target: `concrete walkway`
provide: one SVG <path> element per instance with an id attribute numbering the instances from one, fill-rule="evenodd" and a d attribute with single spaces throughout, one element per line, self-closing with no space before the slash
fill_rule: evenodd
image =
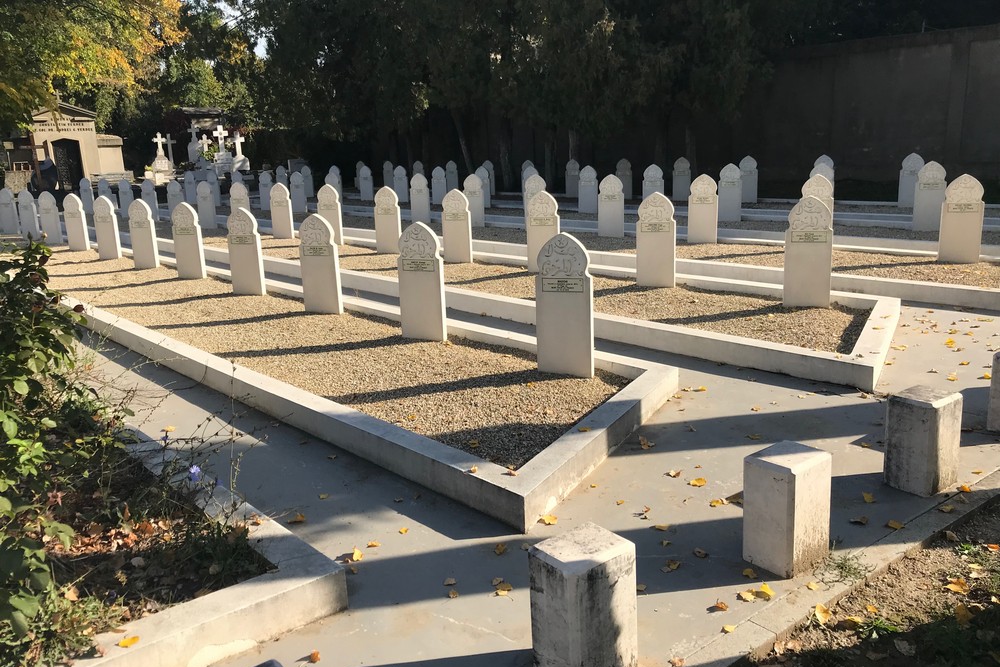
<path id="1" fill-rule="evenodd" d="M 804 587 L 809 581 L 834 581 L 832 573 L 821 571 L 786 582 L 761 571 L 754 581 L 742 575 L 740 505 L 709 506 L 709 502 L 742 491 L 742 457 L 780 440 L 796 440 L 834 453 L 832 536 L 840 553 L 865 550 L 873 562 L 883 562 L 968 510 L 985 492 L 970 494 L 972 505 L 950 500 L 957 510 L 948 516 L 934 510 L 947 498 L 918 499 L 881 484 L 884 402 L 878 397 L 852 389 L 615 345 L 599 344 L 600 349 L 652 359 L 681 368 L 681 387 L 705 391 L 682 391 L 624 444 L 556 509 L 557 526 L 537 525 L 528 536 L 516 534 L 495 521 L 242 406 L 183 377 L 114 347 L 100 367 L 115 378 L 115 386 L 139 386 L 138 426 L 152 438 L 169 424 L 178 438 L 217 431 L 214 425 L 229 421 L 243 435 L 234 446 L 213 456 L 208 466 L 226 483 L 235 474 L 235 486 L 251 503 L 283 523 L 300 511 L 308 519 L 291 530 L 316 548 L 333 557 L 361 548 L 365 557 L 348 577 L 350 610 L 290 634 L 251 653 L 218 664 L 227 667 L 248 667 L 272 658 L 289 667 L 319 649 L 324 665 L 522 666 L 532 664 L 527 561 L 523 547 L 590 520 L 636 543 L 638 560 L 640 654 L 645 667 L 666 665 L 672 657 L 684 657 L 687 665 L 723 665 L 808 615 L 812 606 L 841 591 L 846 584 L 824 584 L 815 592 Z M 908 304 L 904 307 L 894 352 L 878 389 L 891 393 L 919 383 L 962 392 L 965 399 L 960 481 L 978 487 L 999 487 L 1000 446 L 992 435 L 983 433 L 989 381 L 980 377 L 989 370 L 993 348 L 1000 345 L 1000 316 Z M 735 595 L 765 581 L 777 592 L 773 601 L 740 602 Z M 492 580 L 499 576 L 514 586 L 508 597 L 494 596 Z M 450 600 L 444 579 L 455 578 L 458 597 Z M 727 612 L 708 611 L 719 599 L 730 605 Z M 908 524 L 898 532 L 884 526 L 891 519 Z M 676 571 L 661 572 L 668 560 L 681 561 Z M 697 476 L 708 480 L 700 489 L 686 483 Z M 655 444 L 647 450 L 638 446 L 639 434 Z M 862 514 L 869 518 L 866 526 L 849 522 Z M 866 504 L 861 492 L 874 493 L 876 503 Z M 733 634 L 722 634 L 722 625 L 738 626 Z M 707 559 L 692 555 L 695 548 L 707 551 Z M 677 479 L 663 474 L 680 469 Z"/>

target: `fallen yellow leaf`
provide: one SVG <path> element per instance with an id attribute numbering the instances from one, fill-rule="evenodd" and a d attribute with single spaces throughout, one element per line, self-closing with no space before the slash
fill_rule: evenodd
<path id="1" fill-rule="evenodd" d="M 694 548 L 693 553 L 696 557 L 704 559 L 709 557 L 709 553 L 703 549 L 699 548 Z"/>
<path id="2" fill-rule="evenodd" d="M 301 513 L 296 513 L 294 517 L 286 522 L 289 524 L 296 524 L 305 523 L 306 519 L 305 515 Z"/>
<path id="3" fill-rule="evenodd" d="M 866 611 L 870 614 L 874 615 L 879 613 L 879 609 L 873 605 L 870 604 L 866 606 Z"/>
<path id="4" fill-rule="evenodd" d="M 773 596 L 775 594 L 774 590 L 770 588 L 768 584 L 763 583 L 760 589 L 755 591 L 755 595 L 759 598 L 766 600 L 770 600 Z"/>
<path id="5" fill-rule="evenodd" d="M 314 664 L 320 662 L 320 653 L 318 650 L 314 650 L 309 654 L 308 662 Z"/>
<path id="6" fill-rule="evenodd" d="M 964 626 L 969 624 L 973 618 L 973 614 L 963 602 L 956 605 L 954 611 L 956 620 L 960 625 Z"/>
<path id="7" fill-rule="evenodd" d="M 456 584 L 457 583 L 456 579 L 452 578 L 449 577 L 444 580 L 443 585 L 446 586 L 452 586 Z"/>
<path id="8" fill-rule="evenodd" d="M 691 479 L 687 484 L 694 487 L 702 487 L 706 485 L 707 481 L 705 478 L 698 477 L 700 478 Z"/>
<path id="9" fill-rule="evenodd" d="M 972 491 L 971 490 L 970 486 L 966 484 L 963 484 L 959 486 L 958 485 L 957 490 L 958 490 L 965 493 L 969 493 Z"/>
<path id="10" fill-rule="evenodd" d="M 971 470 L 972 474 L 979 475 L 983 474 L 984 471 L 980 469 L 975 469 L 977 470 Z"/>
<path id="11" fill-rule="evenodd" d="M 506 543 L 499 543 L 495 545 L 494 551 L 496 555 L 501 555 L 506 552 L 507 548 Z"/>
<path id="12" fill-rule="evenodd" d="M 671 470 L 665 473 L 665 475 L 673 478 L 678 478 L 682 471 L 680 470 Z"/>
<path id="13" fill-rule="evenodd" d="M 736 627 L 735 625 L 725 625 L 722 627 L 722 631 L 727 634 L 731 633 L 735 631 Z"/>
<path id="14" fill-rule="evenodd" d="M 380 542 L 374 540 L 367 542 L 367 547 L 370 548 L 374 548 L 379 547 L 381 546 Z"/>
<path id="15" fill-rule="evenodd" d="M 865 503 L 866 503 L 870 504 L 876 502 L 873 494 L 869 492 L 864 492 L 862 493 Z"/>
<path id="16" fill-rule="evenodd" d="M 968 361 L 961 361 L 960 363 L 959 361 L 959 366 L 968 366 L 970 362 Z"/>
<path id="17" fill-rule="evenodd" d="M 859 516 L 853 518 L 849 520 L 851 524 L 866 525 L 869 520 L 867 516 Z"/>
<path id="18" fill-rule="evenodd" d="M 946 513 L 950 513 L 954 511 L 954 506 L 950 505 L 943 505 L 938 508 L 940 512 Z"/>
<path id="19" fill-rule="evenodd" d="M 131 637 L 125 637 L 117 643 L 118 646 L 124 648 L 128 648 L 132 646 L 140 640 L 140 636 L 133 636 Z"/>
<path id="20" fill-rule="evenodd" d="M 620 499 L 616 501 L 616 505 L 620 505 L 619 506 L 624 504 L 625 500 L 621 499 Z"/>
<path id="21" fill-rule="evenodd" d="M 468 472 L 472 474 L 476 474 L 478 471 L 478 467 L 477 465 L 473 465 L 469 468 Z"/>
<path id="22" fill-rule="evenodd" d="M 401 527 L 398 532 L 401 534 L 407 534 L 409 530 L 407 527 Z"/>
<path id="23" fill-rule="evenodd" d="M 738 593 L 738 598 L 744 601 L 752 602 L 756 600 L 756 592 L 752 589 L 751 589 Z"/>
<path id="24" fill-rule="evenodd" d="M 958 377 L 956 373 L 952 372 L 945 378 L 949 381 L 953 382 L 957 381 Z"/>
<path id="25" fill-rule="evenodd" d="M 351 559 L 352 562 L 358 562 L 362 560 L 364 555 L 359 549 L 355 547 L 352 552 Z"/>
<path id="26" fill-rule="evenodd" d="M 814 616 L 819 623 L 823 625 L 830 621 L 833 615 L 829 608 L 821 604 L 817 604 L 814 609 Z"/>
<path id="27" fill-rule="evenodd" d="M 640 583 L 636 585 L 636 588 L 637 592 L 645 592 L 645 591 L 647 587 L 645 584 Z"/>
<path id="28" fill-rule="evenodd" d="M 986 544 L 986 547 L 989 551 L 994 552 L 1000 552 L 1000 544 Z"/>
<path id="29" fill-rule="evenodd" d="M 669 524 L 658 524 L 653 526 L 654 529 L 660 531 L 666 531 L 670 528 Z"/>
<path id="30" fill-rule="evenodd" d="M 452 599 L 456 598 L 459 596 L 459 592 L 455 589 L 450 589 L 448 592 L 448 597 Z"/>
<path id="31" fill-rule="evenodd" d="M 954 347 L 955 345 L 955 341 L 950 338 L 945 341 L 945 346 L 950 347 Z"/>
<path id="32" fill-rule="evenodd" d="M 944 586 L 944 588 L 963 595 L 968 595 L 970 588 L 964 578 L 948 578 L 949 583 Z"/>
<path id="33" fill-rule="evenodd" d="M 703 392 L 707 391 L 707 387 L 703 386 L 699 386 L 699 387 L 693 389 L 692 391 L 695 392 Z"/>
<path id="34" fill-rule="evenodd" d="M 643 436 L 639 436 L 639 442 L 642 449 L 647 450 L 655 446 L 655 444 Z"/>
<path id="35" fill-rule="evenodd" d="M 582 426 L 578 428 L 579 433 L 580 432 L 588 432 L 592 430 L 591 427 L 586 426 Z"/>
<path id="36" fill-rule="evenodd" d="M 813 590 L 814 591 L 819 589 L 821 585 L 817 582 L 813 581 L 807 583 L 806 586 L 809 590 Z"/>
<path id="37" fill-rule="evenodd" d="M 760 434 L 747 434 L 746 437 L 751 440 L 758 441 L 762 439 L 764 437 Z"/>
<path id="38" fill-rule="evenodd" d="M 728 604 L 721 600 L 717 600 L 717 601 L 711 608 L 712 610 L 725 612 L 729 610 Z"/>
<path id="39" fill-rule="evenodd" d="M 886 526 L 896 530 L 902 529 L 906 525 L 896 520 L 891 520 L 887 522 Z"/>
<path id="40" fill-rule="evenodd" d="M 847 616 L 842 620 L 840 624 L 849 629 L 855 629 L 862 625 L 865 621 L 865 619 L 861 617 L 857 616 Z"/>
<path id="41" fill-rule="evenodd" d="M 756 578 L 758 573 L 752 568 L 746 568 L 742 571 L 742 575 L 749 578 Z"/>
<path id="42" fill-rule="evenodd" d="M 321 500 L 329 499 L 330 495 L 329 493 L 320 493 L 322 494 L 318 494 L 318 498 Z"/>
<path id="43" fill-rule="evenodd" d="M 987 372 L 985 373 L 983 373 L 983 374 L 979 379 L 991 380 L 991 373 Z"/>
<path id="44" fill-rule="evenodd" d="M 547 514 L 540 517 L 540 521 L 546 525 L 555 525 L 558 519 L 555 515 Z"/>
<path id="45" fill-rule="evenodd" d="M 722 499 L 712 499 L 709 504 L 713 508 L 729 504 L 728 500 Z"/>
<path id="46" fill-rule="evenodd" d="M 681 561 L 672 560 L 668 560 L 663 568 L 661 568 L 661 571 L 668 572 L 677 570 L 681 565 Z"/>

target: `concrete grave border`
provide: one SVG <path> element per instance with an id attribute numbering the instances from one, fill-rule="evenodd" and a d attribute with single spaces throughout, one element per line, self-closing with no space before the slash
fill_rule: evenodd
<path id="1" fill-rule="evenodd" d="M 349 608 L 345 567 L 315 549 L 225 487 L 216 485 L 211 492 L 204 490 L 196 495 L 196 502 L 210 519 L 219 520 L 227 514 L 244 521 L 254 516 L 264 519 L 257 526 L 248 521 L 248 545 L 278 569 L 124 624 L 125 632 L 106 632 L 93 638 L 105 653 L 100 657 L 74 660 L 77 667 L 129 667 L 140 664 L 151 667 L 203 667 L 244 652 L 293 630 Z M 156 476 L 182 454 L 152 441 L 129 446 L 129 452 Z M 139 636 L 140 640 L 127 649 L 116 644 L 125 636 Z M 80 301 L 65 296 L 62 302 L 69 308 Z"/>
<path id="2" fill-rule="evenodd" d="M 228 396 L 395 473 L 493 517 L 525 534 L 564 498 L 678 390 L 678 369 L 609 354 L 595 353 L 595 367 L 632 379 L 629 384 L 580 420 L 577 424 L 518 470 L 515 476 L 503 467 L 249 369 L 84 303 L 88 328 L 105 337 Z M 534 352 L 534 337 L 448 320 L 448 334 Z M 348 309 L 399 321 L 399 307 L 347 296 L 343 301 Z M 301 287 L 268 280 L 268 293 L 302 298 Z M 229 271 L 209 267 L 208 273 L 226 279 Z M 69 307 L 81 302 L 65 297 Z"/>

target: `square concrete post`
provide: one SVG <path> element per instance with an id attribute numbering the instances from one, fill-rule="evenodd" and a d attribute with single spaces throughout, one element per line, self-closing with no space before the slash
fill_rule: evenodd
<path id="1" fill-rule="evenodd" d="M 745 560 L 786 578 L 794 577 L 824 558 L 829 548 L 832 458 L 830 453 L 790 441 L 782 441 L 744 458 L 744 493 L 743 556 Z"/>
<path id="2" fill-rule="evenodd" d="M 887 403 L 884 474 L 884 481 L 890 486 L 919 496 L 928 497 L 943 490 L 957 481 L 957 472 L 963 401 L 962 395 L 919 385 L 905 390 L 891 397 Z"/>
<path id="3" fill-rule="evenodd" d="M 994 432 L 1000 432 L 1000 379 L 997 375 L 1000 370 L 1000 352 L 996 352 L 993 357 L 991 375 L 987 419 L 987 430 Z"/>
<path id="4" fill-rule="evenodd" d="M 570 531 L 538 543 L 529 550 L 530 598 L 534 665 L 541 667 L 636 667 L 638 661 L 635 544 L 593 523 L 586 523 Z"/>

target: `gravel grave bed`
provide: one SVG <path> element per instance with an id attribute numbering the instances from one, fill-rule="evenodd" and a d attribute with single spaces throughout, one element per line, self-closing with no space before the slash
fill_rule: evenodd
<path id="1" fill-rule="evenodd" d="M 301 301 L 275 296 L 233 296 L 229 284 L 215 279 L 179 280 L 172 269 L 134 270 L 132 260 L 99 261 L 96 252 L 56 251 L 48 265 L 52 288 L 236 363 L 506 467 L 519 468 L 628 383 L 627 379 L 600 370 L 594 379 L 573 378 L 538 372 L 534 356 L 518 350 L 456 338 L 444 343 L 403 340 L 396 323 L 349 314 L 327 315 L 304 313 Z"/>
<path id="2" fill-rule="evenodd" d="M 837 305 L 830 308 L 784 308 L 779 299 L 735 293 L 710 291 L 690 287 L 660 288 L 639 287 L 631 280 L 594 276 L 595 311 L 603 313 L 707 330 L 737 336 L 833 352 L 850 353 L 869 315 L 869 310 L 852 309 Z M 445 264 L 445 281 L 447 285 L 533 301 L 535 296 L 535 276 L 520 267 L 475 262 L 471 264 Z M 338 248 L 341 269 L 374 272 L 381 276 L 393 277 L 397 275 L 397 254 L 376 254 L 373 249 L 343 245 Z M 262 242 L 266 255 L 288 259 L 298 259 L 298 240 L 263 238 Z"/>

